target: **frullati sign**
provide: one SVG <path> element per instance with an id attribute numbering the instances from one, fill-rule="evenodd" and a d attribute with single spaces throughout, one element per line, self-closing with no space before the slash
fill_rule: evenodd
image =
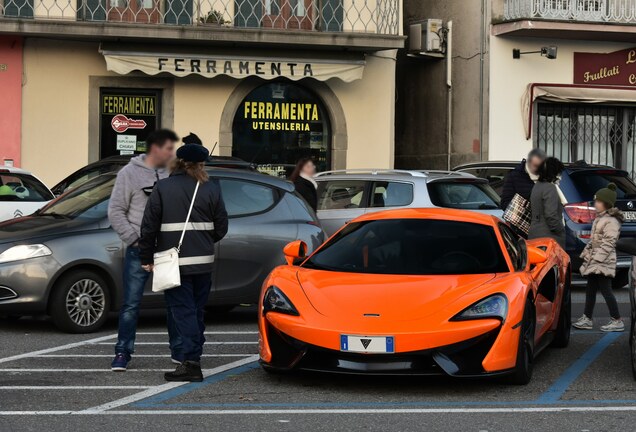
<path id="1" fill-rule="evenodd" d="M 609 53 L 574 53 L 574 78 L 573 82 L 576 84 L 599 85 L 607 85 L 636 86 L 636 48 L 632 48 Z"/>

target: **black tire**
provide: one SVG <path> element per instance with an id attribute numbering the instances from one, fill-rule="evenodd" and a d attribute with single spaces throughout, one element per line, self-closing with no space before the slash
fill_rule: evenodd
<path id="1" fill-rule="evenodd" d="M 110 308 L 110 294 L 108 285 L 98 273 L 88 270 L 77 270 L 64 275 L 58 280 L 53 288 L 49 304 L 49 312 L 55 325 L 61 330 L 70 333 L 89 333 L 94 332 L 101 328 L 107 319 Z"/>
<path id="2" fill-rule="evenodd" d="M 619 289 L 623 288 L 628 284 L 629 280 L 629 269 L 617 269 L 615 277 L 612 280 L 612 288 L 615 289 Z"/>
<path id="3" fill-rule="evenodd" d="M 551 346 L 557 348 L 565 348 L 569 345 L 571 330 L 572 315 L 571 314 L 571 289 L 570 277 L 568 276 L 566 280 L 564 290 L 558 324 Z"/>
<path id="4" fill-rule="evenodd" d="M 533 372 L 534 352 L 534 336 L 536 324 L 535 317 L 534 305 L 529 297 L 526 301 L 521 329 L 519 345 L 517 353 L 517 360 L 515 368 L 509 378 L 509 382 L 516 385 L 526 385 L 531 381 Z"/>

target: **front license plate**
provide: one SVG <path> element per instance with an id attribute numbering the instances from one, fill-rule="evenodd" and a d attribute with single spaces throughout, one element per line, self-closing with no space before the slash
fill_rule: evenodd
<path id="1" fill-rule="evenodd" d="M 636 222 L 636 211 L 624 211 L 623 214 L 624 220 L 628 222 Z"/>
<path id="2" fill-rule="evenodd" d="M 364 353 L 394 353 L 394 337 L 390 336 L 384 336 L 380 337 L 376 336 L 365 336 L 345 335 L 341 335 L 341 351 Z"/>

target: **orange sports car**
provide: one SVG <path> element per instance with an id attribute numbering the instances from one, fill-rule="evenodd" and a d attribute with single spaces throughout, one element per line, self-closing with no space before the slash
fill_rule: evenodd
<path id="1" fill-rule="evenodd" d="M 523 384 L 530 381 L 535 356 L 546 346 L 566 347 L 569 342 L 571 314 L 569 257 L 553 239 L 523 240 L 498 218 L 469 211 L 442 209 L 407 209 L 387 211 L 362 216 L 347 224 L 309 257 L 305 257 L 306 245 L 299 240 L 284 247 L 288 265 L 277 267 L 264 282 L 261 295 L 259 321 L 259 345 L 261 364 L 267 371 L 296 369 L 365 374 L 445 374 L 458 377 L 469 377 L 508 374 L 512 382 Z"/>

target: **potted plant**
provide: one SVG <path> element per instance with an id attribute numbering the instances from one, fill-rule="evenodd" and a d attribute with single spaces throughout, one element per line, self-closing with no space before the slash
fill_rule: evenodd
<path id="1" fill-rule="evenodd" d="M 219 26 L 230 23 L 225 19 L 223 13 L 219 11 L 215 10 L 211 10 L 205 15 L 198 18 L 199 23 L 203 25 L 215 25 Z"/>

